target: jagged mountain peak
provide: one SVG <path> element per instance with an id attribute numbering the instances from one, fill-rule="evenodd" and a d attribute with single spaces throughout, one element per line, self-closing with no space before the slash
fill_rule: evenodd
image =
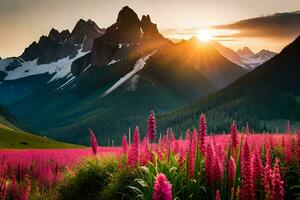
<path id="1" fill-rule="evenodd" d="M 56 38 L 58 35 L 59 37 L 59 31 L 53 28 L 52 28 L 49 33 L 48 36 L 48 37 L 53 38 L 51 37 Z"/>
<path id="2" fill-rule="evenodd" d="M 60 32 L 52 27 L 48 35 L 41 36 L 38 42 L 34 42 L 28 47 L 24 51 L 20 57 L 26 61 L 31 61 L 37 59 L 37 64 L 45 64 L 55 62 L 60 59 L 67 57 L 73 58 L 78 52 L 81 48 L 81 51 L 86 52 L 91 50 L 94 39 L 99 37 L 105 33 L 105 29 L 100 29 L 94 21 L 90 20 L 86 21 L 81 18 L 76 24 L 71 33 L 69 30 L 64 30 Z"/>
<path id="3" fill-rule="evenodd" d="M 141 26 L 143 33 L 143 38 L 159 38 L 163 37 L 159 32 L 157 28 L 157 25 L 151 22 L 150 16 L 148 15 L 143 15 L 141 21 Z"/>
<path id="4" fill-rule="evenodd" d="M 253 52 L 249 47 L 244 47 L 242 48 L 237 50 L 236 52 L 240 57 L 244 58 L 249 57 L 255 54 Z"/>
<path id="5" fill-rule="evenodd" d="M 137 14 L 132 9 L 127 6 L 126 6 L 121 9 L 121 10 L 118 14 L 116 25 L 121 26 L 117 28 L 122 28 L 123 26 L 130 25 L 134 25 L 139 26 L 140 21 Z"/>
<path id="6" fill-rule="evenodd" d="M 93 66 L 102 67 L 109 63 L 110 61 L 124 59 L 124 55 L 128 55 L 128 51 L 137 55 L 147 52 L 151 51 L 164 45 L 170 41 L 166 39 L 158 32 L 156 24 L 151 22 L 150 16 L 143 16 L 141 22 L 138 16 L 132 9 L 125 5 L 118 14 L 117 20 L 114 24 L 107 28 L 106 33 L 101 37 L 95 40 L 93 46 L 90 59 L 90 62 L 84 62 L 89 63 Z M 82 65 L 80 67 L 82 70 Z"/>

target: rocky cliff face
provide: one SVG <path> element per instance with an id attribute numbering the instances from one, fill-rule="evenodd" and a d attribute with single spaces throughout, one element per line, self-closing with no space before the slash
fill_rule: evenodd
<path id="1" fill-rule="evenodd" d="M 163 37 L 159 32 L 157 28 L 156 24 L 152 23 L 149 15 L 145 16 L 140 20 L 135 12 L 130 8 L 126 6 L 119 12 L 116 23 L 107 28 L 106 33 L 99 38 L 95 39 L 93 45 L 92 50 L 89 56 L 82 57 L 75 61 L 72 65 L 72 74 L 77 75 L 83 71 L 86 67 L 90 65 L 96 67 L 101 67 L 105 66 L 112 61 L 122 60 L 129 56 L 129 54 L 133 54 L 136 56 L 140 56 L 164 45 L 170 44 L 171 42 Z"/>
<path id="2" fill-rule="evenodd" d="M 150 16 L 148 14 L 147 16 L 143 15 L 141 21 L 141 28 L 143 32 L 143 39 L 154 39 L 152 38 L 160 39 L 164 37 L 158 32 L 157 25 L 151 22 Z"/>
<path id="3" fill-rule="evenodd" d="M 64 58 L 68 56 L 72 58 L 76 55 L 79 49 L 85 52 L 91 50 L 94 39 L 99 37 L 103 35 L 106 29 L 100 29 L 96 24 L 96 23 L 90 20 L 86 21 L 80 19 L 70 34 L 69 30 L 64 30 L 60 32 L 55 29 L 51 29 L 48 36 L 42 36 L 38 42 L 34 42 L 28 47 L 25 50 L 20 57 L 25 61 L 29 61 L 37 59 L 37 64 L 45 64 L 55 62 L 60 59 Z"/>

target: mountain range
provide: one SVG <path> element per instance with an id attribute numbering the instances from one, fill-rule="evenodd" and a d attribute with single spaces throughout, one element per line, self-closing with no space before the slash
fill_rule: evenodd
<path id="1" fill-rule="evenodd" d="M 138 124 L 147 117 L 150 109 L 162 114 L 158 118 L 161 122 L 161 128 L 175 125 L 175 121 L 180 123 L 174 128 L 181 128 L 193 121 L 200 110 L 209 111 L 213 122 L 223 118 L 217 116 L 218 105 L 224 105 L 223 109 L 227 110 L 230 104 L 225 104 L 226 99 L 239 100 L 238 95 L 245 94 L 238 85 L 248 85 L 251 95 L 265 91 L 258 86 L 264 86 L 266 82 L 260 82 L 261 73 L 268 78 L 268 73 L 275 74 L 277 67 L 267 67 L 270 72 L 257 72 L 266 65 L 274 65 L 274 59 L 281 57 L 282 52 L 267 62 L 264 62 L 272 56 L 266 51 L 249 56 L 265 63 L 259 67 L 245 63 L 245 59 L 240 54 L 216 42 L 203 43 L 194 38 L 175 43 L 164 37 L 159 31 L 156 24 L 152 22 L 149 15 L 144 15 L 140 18 L 132 9 L 126 6 L 120 11 L 114 24 L 107 28 L 99 28 L 94 21 L 79 20 L 71 32 L 67 30 L 59 31 L 52 29 L 47 36 L 42 36 L 38 42 L 33 42 L 20 56 L 0 60 L 0 103 L 16 120 L 15 124 L 25 130 L 59 140 L 81 144 L 87 144 L 89 140 L 87 130 L 90 127 L 96 132 L 102 144 L 107 144 L 106 140 L 114 138 L 119 143 L 121 139 L 121 133 Z M 225 122 L 216 123 L 214 130 L 219 130 L 230 120 L 236 116 L 225 117 Z M 259 81 L 243 83 L 250 76 Z M 228 95 L 222 96 L 224 91 L 229 91 Z M 279 102 L 286 100 L 284 96 Z M 256 118 L 250 122 L 257 120 L 262 118 Z M 185 106 L 184 110 L 178 109 Z M 178 114 L 183 113 L 182 118 Z"/>
<path id="2" fill-rule="evenodd" d="M 254 68 L 264 63 L 269 60 L 276 55 L 276 53 L 265 49 L 261 50 L 257 53 L 256 54 L 251 51 L 248 47 L 244 47 L 244 48 L 237 50 L 236 52 L 241 59 L 242 63 L 246 64 L 247 65 L 252 68 Z"/>
<path id="3" fill-rule="evenodd" d="M 268 61 L 261 65 L 223 89 L 196 102 L 189 106 L 182 108 L 170 113 L 164 114 L 158 117 L 163 123 L 162 127 L 167 127 L 171 124 L 176 125 L 172 128 L 176 130 L 183 130 L 188 127 L 191 127 L 198 122 L 199 113 L 204 112 L 207 114 L 210 130 L 212 132 L 228 131 L 229 127 L 233 120 L 236 120 L 240 127 L 245 126 L 247 121 L 256 130 L 275 131 L 274 124 L 280 125 L 281 131 L 285 131 L 286 121 L 291 120 L 294 122 L 299 122 L 300 103 L 299 99 L 300 91 L 300 59 L 299 55 L 300 47 L 300 36 L 286 47 L 278 54 Z"/>

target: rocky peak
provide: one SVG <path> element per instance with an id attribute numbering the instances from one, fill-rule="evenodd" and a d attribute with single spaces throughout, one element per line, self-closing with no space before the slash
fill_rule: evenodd
<path id="1" fill-rule="evenodd" d="M 127 6 L 123 7 L 121 11 L 119 12 L 116 23 L 109 27 L 106 35 L 109 40 L 120 43 L 129 43 L 136 42 L 141 39 L 141 35 L 142 35 L 140 28 L 141 28 L 140 21 L 137 15 L 132 9 Z"/>
<path id="2" fill-rule="evenodd" d="M 129 57 L 138 57 L 146 54 L 150 54 L 151 52 L 171 43 L 171 41 L 163 37 L 158 31 L 156 24 L 152 23 L 149 15 L 143 16 L 140 22 L 137 14 L 130 8 L 127 6 L 122 8 L 118 15 L 116 23 L 107 28 L 105 34 L 102 36 L 94 40 L 94 41 L 91 53 L 80 58 L 73 62 L 71 67 L 73 75 L 79 75 L 83 70 L 89 66 L 98 67 L 104 67 L 113 60 L 125 60 Z"/>
<path id="3" fill-rule="evenodd" d="M 90 20 L 86 21 L 82 19 L 80 19 L 74 28 L 71 33 L 71 40 L 75 45 L 82 44 L 83 51 L 87 51 L 91 50 L 93 42 L 93 40 L 101 36 L 105 33 L 105 29 L 100 29 L 97 24 L 93 21 L 89 19 Z"/>
<path id="4" fill-rule="evenodd" d="M 117 19 L 117 23 L 116 21 L 117 28 L 120 32 L 128 30 L 129 28 L 134 29 L 134 31 L 140 32 L 138 31 L 140 30 L 136 30 L 140 28 L 140 21 L 137 15 L 132 9 L 127 6 L 125 7 L 123 7 L 121 11 L 119 13 Z"/>
<path id="5" fill-rule="evenodd" d="M 85 52 L 91 50 L 94 39 L 99 37 L 103 35 L 106 29 L 100 29 L 94 21 L 90 20 L 86 21 L 81 18 L 76 24 L 74 28 L 70 34 L 70 30 L 64 30 L 60 32 L 53 28 L 49 32 L 48 36 L 41 36 L 38 42 L 33 42 L 29 47 L 28 46 L 20 57 L 26 61 L 37 59 L 37 64 L 43 64 L 53 62 L 66 57 L 75 57 L 80 48 Z"/>
<path id="6" fill-rule="evenodd" d="M 60 33 L 55 29 L 53 27 L 49 33 L 48 37 L 51 39 L 52 39 L 56 40 L 60 38 Z"/>
<path id="7" fill-rule="evenodd" d="M 248 47 L 243 47 L 242 49 L 238 49 L 236 52 L 240 57 L 245 58 L 255 55 L 254 54 Z"/>
<path id="8" fill-rule="evenodd" d="M 143 15 L 141 21 L 141 26 L 143 33 L 143 38 L 147 39 L 148 38 L 161 38 L 163 37 L 159 32 L 157 28 L 157 25 L 151 22 L 150 16 L 148 15 Z"/>

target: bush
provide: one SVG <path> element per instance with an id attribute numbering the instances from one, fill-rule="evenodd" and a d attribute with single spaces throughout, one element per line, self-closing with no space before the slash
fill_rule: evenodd
<path id="1" fill-rule="evenodd" d="M 58 198 L 60 200 L 70 200 L 68 199 L 77 200 L 83 200 L 81 199 L 89 200 L 93 200 L 102 199 L 100 193 L 109 183 L 113 173 L 114 173 L 118 170 L 117 163 L 117 159 L 111 157 L 106 159 L 91 159 L 87 160 L 79 166 L 75 173 L 75 175 L 67 177 L 63 182 L 59 189 L 59 193 Z"/>
<path id="2" fill-rule="evenodd" d="M 122 169 L 121 169 L 113 175 L 111 179 L 109 184 L 103 190 L 100 195 L 101 199 L 102 200 L 115 200 L 120 199 L 125 200 L 134 199 L 135 194 L 134 193 L 130 191 L 128 186 L 132 184 L 135 178 L 135 173 L 133 170 L 126 168 Z"/>

